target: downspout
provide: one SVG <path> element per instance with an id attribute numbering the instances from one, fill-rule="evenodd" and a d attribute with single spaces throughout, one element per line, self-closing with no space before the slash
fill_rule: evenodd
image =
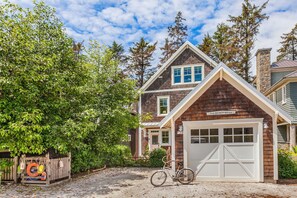
<path id="1" fill-rule="evenodd" d="M 142 156 L 142 134 L 141 136 L 142 131 L 141 133 L 142 129 L 140 125 L 138 129 L 138 155 L 139 157 Z M 141 110 L 141 93 L 140 95 L 138 105 L 138 112 L 141 117 L 142 108 Z"/>

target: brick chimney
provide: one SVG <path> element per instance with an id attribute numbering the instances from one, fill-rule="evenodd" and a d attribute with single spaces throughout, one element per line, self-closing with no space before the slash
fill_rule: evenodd
<path id="1" fill-rule="evenodd" d="M 271 48 L 265 48 L 261 49 L 258 49 L 256 53 L 256 84 L 257 90 L 258 90 L 262 93 L 263 93 L 271 87 L 271 73 L 270 69 L 271 67 L 270 56 Z"/>

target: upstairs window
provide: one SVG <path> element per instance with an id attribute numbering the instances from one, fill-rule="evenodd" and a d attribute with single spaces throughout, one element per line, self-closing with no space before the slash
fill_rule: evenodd
<path id="1" fill-rule="evenodd" d="M 184 70 L 184 83 L 188 83 L 192 82 L 192 68 L 190 67 L 185 67 Z"/>
<path id="2" fill-rule="evenodd" d="M 195 82 L 201 82 L 202 80 L 202 67 L 200 66 L 195 66 L 194 68 L 194 72 Z"/>
<path id="3" fill-rule="evenodd" d="M 172 69 L 172 83 L 173 85 L 178 84 L 198 83 L 203 80 L 203 66 L 193 65 L 185 65 L 183 66 L 173 66 Z"/>
<path id="4" fill-rule="evenodd" d="M 282 90 L 282 104 L 285 104 L 286 102 L 286 86 L 287 85 L 283 86 L 281 90 Z"/>
<path id="5" fill-rule="evenodd" d="M 157 107 L 158 109 L 158 113 L 157 111 L 158 116 L 164 116 L 168 114 L 169 110 L 169 96 L 159 96 L 157 101 L 158 101 Z"/>
<path id="6" fill-rule="evenodd" d="M 174 71 L 174 84 L 179 83 L 181 83 L 181 68 L 175 68 Z"/>

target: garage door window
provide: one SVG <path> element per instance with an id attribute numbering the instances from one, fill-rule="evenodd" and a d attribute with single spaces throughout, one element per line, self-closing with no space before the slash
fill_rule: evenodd
<path id="1" fill-rule="evenodd" d="M 224 128 L 224 143 L 238 143 L 249 142 L 253 142 L 253 128 Z"/>
<path id="2" fill-rule="evenodd" d="M 194 129 L 192 130 L 191 131 L 191 143 L 194 144 L 211 143 L 218 143 L 219 141 L 218 133 L 218 129 Z"/>

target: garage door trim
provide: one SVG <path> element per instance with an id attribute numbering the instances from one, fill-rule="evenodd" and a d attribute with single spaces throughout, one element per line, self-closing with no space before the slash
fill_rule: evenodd
<path id="1" fill-rule="evenodd" d="M 184 167 L 188 167 L 188 160 L 189 142 L 188 140 L 191 128 L 194 128 L 198 126 L 201 127 L 207 127 L 224 126 L 228 127 L 228 125 L 235 125 L 239 124 L 244 125 L 248 125 L 252 124 L 257 126 L 257 131 L 258 149 L 257 147 L 258 152 L 256 158 L 257 156 L 258 162 L 257 166 L 258 168 L 258 172 L 257 176 L 256 181 L 261 182 L 265 181 L 264 180 L 264 175 L 263 154 L 263 118 L 251 118 L 247 119 L 231 119 L 217 120 L 195 121 L 183 121 L 183 128 L 184 134 L 183 132 L 184 153 Z"/>

